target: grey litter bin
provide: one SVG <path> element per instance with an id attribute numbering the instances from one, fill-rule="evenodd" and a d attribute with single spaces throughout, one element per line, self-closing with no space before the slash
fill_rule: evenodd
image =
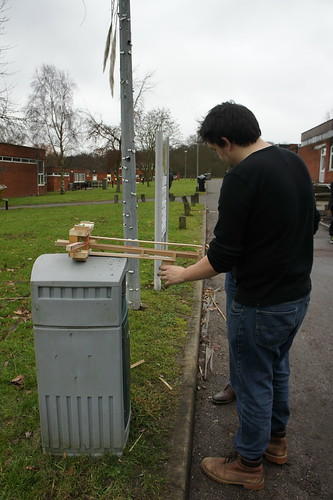
<path id="1" fill-rule="evenodd" d="M 80 262 L 70 259 L 67 254 L 47 254 L 39 257 L 34 264 L 31 277 L 32 316 L 34 331 L 42 444 L 44 452 L 56 455 L 102 455 L 106 453 L 121 455 L 128 437 L 130 421 L 130 353 L 128 319 L 128 312 L 125 294 L 126 259 L 90 256 L 86 262 Z"/>
<path id="2" fill-rule="evenodd" d="M 199 191 L 201 192 L 205 192 L 205 188 L 206 176 L 203 174 L 201 174 L 201 175 L 197 177 L 199 187 Z"/>
<path id="3" fill-rule="evenodd" d="M 108 182 L 107 178 L 103 178 L 105 179 L 102 179 L 102 189 L 105 190 L 108 188 Z"/>

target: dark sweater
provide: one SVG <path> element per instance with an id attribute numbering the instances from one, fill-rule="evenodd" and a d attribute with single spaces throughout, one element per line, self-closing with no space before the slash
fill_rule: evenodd
<path id="1" fill-rule="evenodd" d="M 244 305 L 271 305 L 299 299 L 307 295 L 311 289 L 310 274 L 313 260 L 314 202 L 311 180 L 306 166 L 300 157 L 289 151 L 275 146 L 271 146 L 253 153 L 228 172 L 223 181 L 219 201 L 219 217 L 214 232 L 215 238 L 211 241 L 207 254 L 210 263 L 216 272 L 226 272 L 232 269 L 237 285 L 235 300 Z"/>

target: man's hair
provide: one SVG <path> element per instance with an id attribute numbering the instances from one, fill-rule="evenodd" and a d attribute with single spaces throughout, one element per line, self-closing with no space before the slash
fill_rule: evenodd
<path id="1" fill-rule="evenodd" d="M 230 142 L 242 146 L 247 146 L 256 142 L 261 135 L 261 131 L 257 119 L 251 111 L 243 105 L 237 104 L 232 101 L 228 101 L 216 106 L 210 110 L 206 117 L 203 121 L 198 131 L 198 135 L 205 142 L 223 147 L 226 144 L 222 137 L 226 137 Z"/>

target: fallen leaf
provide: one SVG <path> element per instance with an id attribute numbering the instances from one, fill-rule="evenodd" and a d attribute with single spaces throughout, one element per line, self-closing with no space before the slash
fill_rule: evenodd
<path id="1" fill-rule="evenodd" d="M 30 431 L 26 432 L 25 433 L 25 438 L 27 439 L 31 438 L 33 433 Z"/>
<path id="2" fill-rule="evenodd" d="M 24 384 L 25 379 L 24 375 L 20 375 L 12 379 L 10 383 L 19 387 L 22 387 Z"/>
<path id="3" fill-rule="evenodd" d="M 21 306 L 15 311 L 13 312 L 18 316 L 24 317 L 26 318 L 31 317 L 31 312 L 23 306 Z"/>
<path id="4" fill-rule="evenodd" d="M 26 470 L 33 471 L 38 471 L 38 468 L 34 466 L 29 465 L 25 467 Z"/>
<path id="5" fill-rule="evenodd" d="M 22 315 L 25 313 L 23 311 L 19 309 L 19 310 L 14 311 L 14 314 L 18 315 Z"/>

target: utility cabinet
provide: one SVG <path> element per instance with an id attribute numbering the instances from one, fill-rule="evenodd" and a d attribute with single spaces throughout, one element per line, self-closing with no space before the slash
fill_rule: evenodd
<path id="1" fill-rule="evenodd" d="M 42 444 L 44 452 L 56 455 L 102 455 L 106 453 L 121 455 L 128 437 L 130 421 L 130 351 L 128 313 L 125 291 L 125 279 L 127 260 L 123 258 L 99 257 L 90 256 L 84 263 L 69 258 L 67 254 L 46 254 L 39 257 L 34 264 L 31 277 L 32 314 L 34 332 Z"/>

